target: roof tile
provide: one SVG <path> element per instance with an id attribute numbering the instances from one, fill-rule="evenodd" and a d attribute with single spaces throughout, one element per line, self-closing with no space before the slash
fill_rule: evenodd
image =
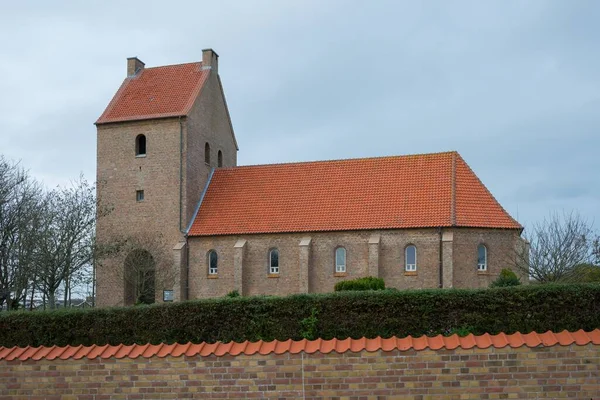
<path id="1" fill-rule="evenodd" d="M 199 344 L 190 344 L 190 346 L 186 349 L 185 354 L 186 356 L 190 357 L 195 356 L 200 354 L 206 343 L 203 343 Z"/>
<path id="2" fill-rule="evenodd" d="M 86 357 L 89 359 L 94 359 L 102 355 L 104 352 L 109 346 L 109 345 L 100 346 L 96 345 L 92 345 L 90 350 Z"/>
<path id="3" fill-rule="evenodd" d="M 456 208 L 456 226 L 522 229 L 520 225 L 504 210 L 456 152 L 431 154 L 250 166 L 216 169 L 188 234 L 194 236 L 287 232 L 305 232 L 454 226 L 453 206 Z"/>
<path id="4" fill-rule="evenodd" d="M 144 69 L 133 76 L 127 77 L 101 116 L 96 122 L 96 124 L 181 116 L 187 115 L 207 78 L 211 70 L 202 70 L 200 62 L 165 66 Z"/>

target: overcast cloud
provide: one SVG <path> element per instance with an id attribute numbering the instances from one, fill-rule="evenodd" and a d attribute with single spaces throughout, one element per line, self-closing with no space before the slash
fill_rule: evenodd
<path id="1" fill-rule="evenodd" d="M 600 226 L 600 51 L 600 1 L 371 1 L 329 0 L 92 2 L 0 1 L 0 154 L 20 162 L 48 186 L 67 183 L 81 172 L 90 180 L 95 180 L 95 122 L 125 77 L 127 56 L 138 56 L 148 67 L 201 60 L 202 48 L 212 47 L 220 54 L 220 71 L 239 146 L 238 163 L 249 164 L 391 155 L 458 150 L 503 206 L 524 225 L 541 219 L 551 211 L 576 210 Z"/>

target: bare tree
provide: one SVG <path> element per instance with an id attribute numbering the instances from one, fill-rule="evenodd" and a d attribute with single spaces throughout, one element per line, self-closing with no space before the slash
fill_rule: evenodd
<path id="1" fill-rule="evenodd" d="M 63 286 L 64 304 L 68 304 L 73 277 L 92 262 L 95 226 L 95 198 L 93 186 L 89 185 L 84 178 L 80 177 L 71 187 L 56 189 L 48 194 L 48 200 L 43 211 L 43 223 L 45 228 L 38 243 L 39 248 L 37 253 L 36 262 L 37 283 L 39 288 L 47 299 L 50 308 L 54 308 L 56 304 L 56 292 Z"/>
<path id="2" fill-rule="evenodd" d="M 591 224 L 577 213 L 552 214 L 541 223 L 534 224 L 529 232 L 524 235 L 530 246 L 523 246 L 521 250 L 517 256 L 518 260 L 517 264 L 532 278 L 541 283 L 578 281 L 576 265 L 588 263 L 592 260 L 594 248 L 594 232 Z"/>
<path id="3" fill-rule="evenodd" d="M 40 207 L 43 202 L 43 193 L 41 185 L 30 177 L 18 164 L 9 162 L 0 155 L 0 308 L 5 304 L 9 310 L 25 300 L 28 288 L 35 279 L 32 260 L 35 253 L 41 225 Z"/>
<path id="4" fill-rule="evenodd" d="M 115 239 L 111 243 L 98 246 L 96 262 L 106 268 L 110 268 L 111 273 L 118 279 L 124 279 L 126 297 L 125 304 L 150 304 L 156 302 L 157 289 L 172 287 L 175 281 L 176 273 L 173 267 L 173 261 L 170 244 L 163 236 L 140 232 L 136 235 Z"/>
<path id="5" fill-rule="evenodd" d="M 594 263 L 598 266 L 600 266 L 600 236 L 597 236 L 594 241 L 593 244 L 592 251 Z"/>

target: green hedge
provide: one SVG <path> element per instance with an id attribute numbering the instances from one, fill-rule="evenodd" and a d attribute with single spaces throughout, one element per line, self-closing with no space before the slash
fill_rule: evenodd
<path id="1" fill-rule="evenodd" d="M 334 291 L 353 291 L 376 290 L 385 290 L 385 284 L 383 279 L 374 277 L 364 277 L 351 280 L 346 280 L 335 283 Z"/>
<path id="2" fill-rule="evenodd" d="M 85 310 L 63 310 L 48 312 L 0 312 L 0 346 L 118 344 L 174 342 L 201 342 L 288 339 L 301 339 L 306 328 L 307 318 L 316 317 L 311 323 L 310 337 L 332 338 L 422 335 L 461 333 L 537 332 L 600 328 L 600 284 L 580 284 L 576 285 L 542 285 L 476 290 L 438 290 L 346 292 L 314 295 L 297 295 L 285 297 L 250 297 L 224 298 L 147 306 Z"/>

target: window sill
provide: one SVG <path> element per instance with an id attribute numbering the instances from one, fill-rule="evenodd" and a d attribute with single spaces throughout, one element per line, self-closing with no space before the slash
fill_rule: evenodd
<path id="1" fill-rule="evenodd" d="M 278 274 L 269 273 L 267 277 L 270 278 L 278 278 L 281 276 Z"/>
<path id="2" fill-rule="evenodd" d="M 218 274 L 211 274 L 207 276 L 207 279 L 218 279 Z"/>
<path id="3" fill-rule="evenodd" d="M 145 154 L 140 154 L 135 156 L 137 158 L 146 158 L 147 155 Z"/>
<path id="4" fill-rule="evenodd" d="M 347 273 L 345 272 L 335 272 L 334 275 L 334 277 L 346 277 L 347 275 Z"/>
<path id="5" fill-rule="evenodd" d="M 490 275 L 489 271 L 485 270 L 486 271 L 477 271 L 477 274 L 480 275 Z"/>
<path id="6" fill-rule="evenodd" d="M 418 275 L 417 271 L 405 271 L 404 274 L 406 276 L 416 276 Z"/>

